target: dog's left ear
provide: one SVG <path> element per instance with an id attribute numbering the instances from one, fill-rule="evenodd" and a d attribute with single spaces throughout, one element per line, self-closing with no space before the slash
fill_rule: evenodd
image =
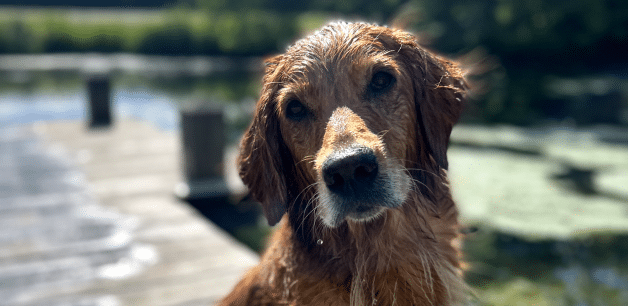
<path id="1" fill-rule="evenodd" d="M 448 169 L 448 162 L 446 153 L 452 128 L 459 118 L 467 98 L 467 85 L 464 79 L 462 71 L 455 63 L 430 53 L 421 48 L 414 37 L 408 34 L 398 37 L 397 41 L 400 45 L 398 50 L 405 64 L 412 74 L 419 133 L 426 139 L 430 153 L 439 166 L 444 169 Z"/>
<path id="2" fill-rule="evenodd" d="M 260 99 L 257 103 L 254 117 L 252 123 L 242 138 L 238 160 L 239 172 L 242 179 L 254 198 L 261 203 L 266 217 L 271 226 L 279 222 L 287 209 L 288 195 L 284 167 L 282 160 L 285 149 L 281 137 L 274 100 L 278 85 L 277 79 L 280 74 L 278 66 L 281 60 L 281 56 L 277 56 L 266 61 L 266 71 L 264 77 L 264 85 Z"/>

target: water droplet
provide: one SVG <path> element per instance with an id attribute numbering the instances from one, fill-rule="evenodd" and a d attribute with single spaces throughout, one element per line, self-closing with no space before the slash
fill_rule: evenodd
<path id="1" fill-rule="evenodd" d="M 319 239 L 318 238 L 317 243 L 318 245 L 322 245 L 323 244 L 323 240 Z"/>

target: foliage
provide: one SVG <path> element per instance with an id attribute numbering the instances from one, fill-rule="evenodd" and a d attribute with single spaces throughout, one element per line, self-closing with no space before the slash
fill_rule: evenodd
<path id="1" fill-rule="evenodd" d="M 231 11 L 240 12 L 250 10 L 252 8 L 284 13 L 323 12 L 333 15 L 354 16 L 361 18 L 367 18 L 371 21 L 383 23 L 391 18 L 407 0 L 347 0 L 342 1 L 326 0 L 305 0 L 301 1 L 281 0 L 234 0 L 230 1 L 222 0 L 197 0 L 192 2 L 193 7 L 209 11 Z"/>
<path id="2" fill-rule="evenodd" d="M 472 51 L 482 50 L 493 56 L 499 67 L 483 77 L 492 87 L 488 89 L 489 93 L 475 104 L 477 120 L 484 122 L 507 122 L 523 124 L 535 123 L 541 118 L 554 115 L 558 120 L 563 119 L 575 111 L 571 105 L 575 102 L 551 98 L 548 90 L 550 78 L 576 78 L 591 74 L 606 74 L 617 69 L 618 64 L 626 67 L 625 50 L 628 50 L 628 2 L 621 0 L 582 0 L 578 1 L 510 0 L 487 1 L 479 0 L 423 0 L 412 2 L 414 13 L 410 23 L 432 47 L 445 53 L 462 55 Z M 598 92 L 585 98 L 591 106 L 582 110 L 584 116 L 595 108 L 599 108 L 595 101 L 613 100 L 618 92 Z M 623 123 L 616 109 L 609 104 L 603 111 L 608 123 Z M 624 104 L 627 92 L 623 92 Z M 621 100 L 616 103 L 621 107 Z"/>
<path id="3" fill-rule="evenodd" d="M 239 55 L 257 55 L 275 52 L 283 46 L 290 37 L 296 36 L 296 24 L 295 19 L 308 16 L 300 15 L 284 15 L 269 11 L 252 10 L 240 13 L 230 12 L 211 13 L 179 8 L 179 9 L 144 11 L 88 11 L 81 14 L 71 11 L 59 9 L 39 10 L 25 10 L 13 9 L 0 12 L 0 53 L 81 52 L 127 52 L 149 54 L 176 55 L 191 55 L 195 54 L 214 55 L 218 54 Z"/>
<path id="4" fill-rule="evenodd" d="M 201 54 L 206 55 L 257 55 L 277 52 L 303 31 L 318 27 L 331 16 L 338 15 L 367 17 L 372 20 L 381 22 L 390 18 L 397 11 L 400 0 L 340 1 L 236 0 L 232 1 L 212 0 L 182 1 L 165 9 L 142 10 L 138 9 L 92 9 L 88 10 L 51 8 L 6 8 L 0 11 L 0 53 L 81 52 L 134 52 L 148 54 L 181 55 Z M 132 5 L 143 6 L 143 1 L 134 1 Z M 76 5 L 71 1 L 65 1 L 70 5 Z"/>

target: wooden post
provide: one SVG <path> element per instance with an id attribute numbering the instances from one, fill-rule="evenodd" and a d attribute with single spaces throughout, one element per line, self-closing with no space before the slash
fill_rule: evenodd
<path id="1" fill-rule="evenodd" d="M 186 182 L 179 185 L 175 191 L 181 198 L 218 198 L 227 196 L 229 192 L 223 174 L 225 139 L 225 131 L 222 110 L 213 109 L 209 110 L 181 110 L 181 129 L 183 145 L 183 165 Z"/>
<path id="2" fill-rule="evenodd" d="M 111 125 L 112 120 L 110 94 L 110 83 L 108 75 L 98 75 L 96 76 L 92 76 L 88 78 L 87 83 L 89 98 L 89 125 L 91 128 L 100 127 L 107 127 Z"/>

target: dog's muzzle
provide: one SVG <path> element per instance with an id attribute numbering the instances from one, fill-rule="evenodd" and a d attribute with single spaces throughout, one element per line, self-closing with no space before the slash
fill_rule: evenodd
<path id="1" fill-rule="evenodd" d="M 378 217 L 387 208 L 399 207 L 405 199 L 407 192 L 408 180 L 402 172 L 386 160 L 382 140 L 368 129 L 364 121 L 349 109 L 345 107 L 341 107 L 334 112 L 329 120 L 325 134 L 323 148 L 318 152 L 316 161 L 320 183 L 318 189 L 321 208 L 321 217 L 325 224 L 333 227 L 337 226 L 346 219 L 362 222 Z"/>

